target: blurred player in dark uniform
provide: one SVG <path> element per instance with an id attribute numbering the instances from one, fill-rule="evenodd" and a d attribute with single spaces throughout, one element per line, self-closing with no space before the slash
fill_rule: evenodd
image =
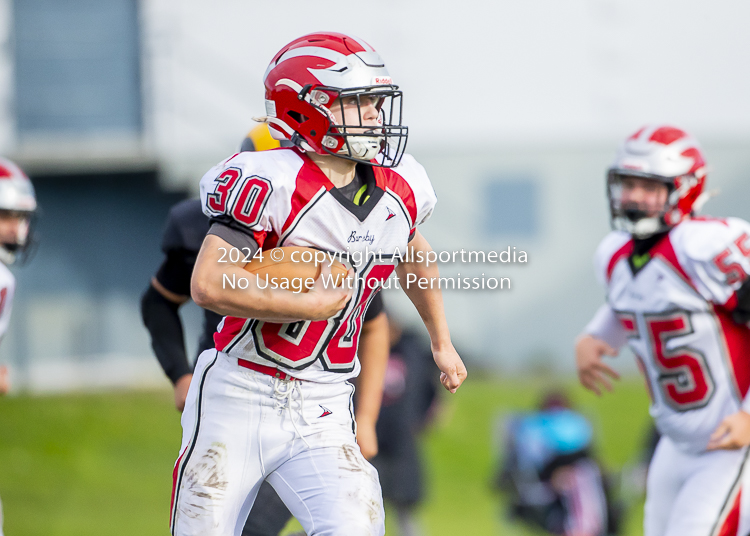
<path id="1" fill-rule="evenodd" d="M 436 379 L 436 368 L 429 345 L 417 332 L 409 330 L 403 331 L 397 323 L 390 321 L 389 328 L 391 346 L 383 392 L 383 402 L 377 422 L 378 455 L 370 461 L 378 471 L 384 498 L 395 508 L 400 536 L 415 536 L 422 533 L 413 514 L 424 496 L 423 470 L 417 443 L 419 433 L 428 423 L 436 405 L 438 389 Z"/>
<path id="2" fill-rule="evenodd" d="M 190 281 L 197 256 L 210 225 L 209 219 L 202 212 L 200 200 L 190 199 L 178 203 L 170 210 L 162 243 L 165 258 L 142 298 L 142 319 L 151 336 L 153 350 L 165 373 L 174 386 L 175 405 L 179 411 L 183 410 L 187 393 L 192 377 L 192 367 L 187 357 L 182 323 L 178 313 L 179 307 L 190 299 Z M 375 434 L 375 423 L 380 405 L 380 396 L 387 357 L 387 323 L 380 295 L 376 296 L 367 311 L 361 335 L 360 350 L 362 369 L 358 384 L 356 420 L 358 429 L 358 443 L 363 454 L 368 458 L 377 452 L 377 440 Z M 276 536 L 284 527 L 292 516 L 270 484 L 263 482 L 241 536 Z M 272 139 L 265 124 L 253 129 L 243 141 L 240 151 L 268 150 L 280 146 L 280 142 Z M 205 350 L 214 347 L 213 336 L 222 316 L 204 308 L 204 321 L 196 356 Z"/>
<path id="3" fill-rule="evenodd" d="M 551 534 L 570 536 L 601 536 L 618 533 L 620 512 L 619 504 L 612 500 L 607 483 L 598 462 L 592 455 L 593 428 L 584 416 L 572 410 L 566 396 L 561 393 L 553 392 L 545 396 L 538 411 L 514 415 L 505 424 L 505 445 L 504 462 L 497 476 L 497 487 L 509 493 L 511 502 L 511 517 L 541 528 Z"/>

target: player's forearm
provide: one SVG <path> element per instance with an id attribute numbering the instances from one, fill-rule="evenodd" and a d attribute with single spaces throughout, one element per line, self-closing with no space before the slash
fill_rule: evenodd
<path id="1" fill-rule="evenodd" d="M 611 308 L 608 304 L 604 304 L 599 308 L 594 316 L 591 320 L 584 328 L 581 337 L 588 335 L 597 339 L 605 342 L 614 348 L 620 348 L 627 343 L 627 335 L 621 323 Z"/>
<path id="2" fill-rule="evenodd" d="M 433 351 L 452 346 L 449 329 L 446 321 L 441 289 L 437 288 L 420 288 L 417 284 L 406 285 L 408 274 L 414 274 L 418 280 L 424 279 L 435 282 L 439 277 L 439 269 L 435 263 L 428 265 L 423 262 L 400 263 L 397 269 L 397 274 L 402 283 L 405 292 L 416 308 L 429 334 Z M 416 235 L 410 244 L 416 252 L 421 251 L 425 253 L 421 258 L 426 258 L 426 253 L 432 250 L 425 238 L 417 231 Z M 414 259 L 421 257 L 415 254 Z"/>
<path id="3" fill-rule="evenodd" d="M 359 346 L 359 356 L 361 364 L 361 372 L 357 380 L 357 385 L 355 411 L 355 417 L 358 423 L 366 420 L 372 423 L 376 422 L 380 411 L 384 379 L 389 355 L 388 321 L 385 313 L 381 313 L 363 325 Z"/>
<path id="4" fill-rule="evenodd" d="M 285 290 L 276 290 L 259 288 L 255 277 L 236 264 L 220 261 L 222 254 L 221 248 L 231 249 L 230 245 L 216 235 L 208 235 L 205 239 L 197 259 L 191 282 L 191 294 L 194 301 L 200 306 L 222 315 L 256 319 L 272 322 L 292 322 L 302 320 L 316 319 L 316 303 L 307 294 L 290 292 Z M 241 279 L 243 286 L 248 285 L 243 290 L 237 283 Z"/>
<path id="5" fill-rule="evenodd" d="M 141 310 L 143 322 L 150 335 L 153 350 L 163 370 L 173 384 L 182 376 L 191 372 L 188 362 L 185 347 L 183 330 L 178 311 L 179 305 L 167 299 L 151 284 L 143 296 L 141 303 Z"/>

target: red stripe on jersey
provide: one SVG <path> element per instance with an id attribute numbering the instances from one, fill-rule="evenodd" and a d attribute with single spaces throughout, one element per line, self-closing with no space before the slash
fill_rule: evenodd
<path id="1" fill-rule="evenodd" d="M 411 227 L 414 228 L 417 224 L 417 207 L 415 197 L 413 191 L 406 180 L 400 175 L 390 168 L 386 168 L 374 167 L 373 169 L 376 181 L 376 185 L 383 190 L 389 189 L 397 195 L 401 199 L 408 211 L 411 219 Z"/>
<path id="2" fill-rule="evenodd" d="M 265 241 L 267 235 L 267 231 L 253 231 L 253 238 L 260 248 L 262 248 Z"/>
<path id="3" fill-rule="evenodd" d="M 674 269 L 694 290 L 695 286 L 688 275 L 680 265 L 668 234 L 663 239 L 658 242 L 651 251 L 652 256 L 658 256 Z"/>
<path id="4" fill-rule="evenodd" d="M 721 307 L 722 308 L 729 312 L 733 311 L 737 306 L 738 304 L 738 299 L 736 293 L 732 293 L 732 294 L 729 298 Z"/>
<path id="5" fill-rule="evenodd" d="M 731 508 L 727 514 L 719 530 L 715 534 L 718 536 L 737 536 L 739 527 L 740 511 L 741 495 L 742 489 L 740 488 L 735 498 Z"/>
<path id="6" fill-rule="evenodd" d="M 334 187 L 328 178 L 316 164 L 305 153 L 302 156 L 304 162 L 297 175 L 295 185 L 295 189 L 291 197 L 291 210 L 281 229 L 281 235 L 290 227 L 298 215 L 310 201 L 323 185 L 328 192 Z M 278 235 L 276 239 L 278 242 Z"/>
<path id="7" fill-rule="evenodd" d="M 631 239 L 626 243 L 618 250 L 614 254 L 611 258 L 608 265 L 606 274 L 606 278 L 609 283 L 612 273 L 617 263 L 623 258 L 627 258 L 633 251 L 634 245 L 634 241 Z"/>
<path id="8" fill-rule="evenodd" d="M 273 230 L 268 233 L 264 243 L 263 252 L 274 248 L 277 246 L 279 238 L 278 234 Z"/>
<path id="9" fill-rule="evenodd" d="M 242 329 L 249 320 L 245 318 L 226 316 L 222 328 L 214 334 L 214 338 L 215 348 L 220 351 L 224 351 L 225 349 Z"/>
<path id="10" fill-rule="evenodd" d="M 714 312 L 719 321 L 722 335 L 724 340 L 737 390 L 740 396 L 744 398 L 750 388 L 750 361 L 747 357 L 747 349 L 750 348 L 750 330 L 747 326 L 738 324 L 734 322 L 729 312 L 721 308 L 715 308 Z"/>

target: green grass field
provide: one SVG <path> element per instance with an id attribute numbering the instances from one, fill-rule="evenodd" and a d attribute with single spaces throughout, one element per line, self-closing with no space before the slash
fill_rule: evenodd
<path id="1" fill-rule="evenodd" d="M 179 447 L 180 433 L 178 413 L 173 409 L 171 391 L 117 393 L 39 397 L 20 396 L 0 399 L 0 488 L 7 536 L 119 536 L 167 534 L 172 466 Z M 427 535 L 527 535 L 532 533 L 503 519 L 501 498 L 489 488 L 496 456 L 491 452 L 493 421 L 500 415 L 533 407 L 543 381 L 479 379 L 476 373 L 456 396 L 444 397 L 441 412 L 424 438 L 423 449 L 429 469 L 428 497 L 420 513 Z M 619 469 L 636 455 L 642 444 L 648 421 L 646 395 L 640 381 L 629 381 L 618 384 L 616 393 L 598 399 L 571 383 L 566 384 L 579 408 L 595 422 L 599 455 L 609 469 Z M 637 504 L 628 515 L 626 535 L 641 535 L 642 508 Z M 386 522 L 389 536 L 397 535 L 392 522 Z"/>

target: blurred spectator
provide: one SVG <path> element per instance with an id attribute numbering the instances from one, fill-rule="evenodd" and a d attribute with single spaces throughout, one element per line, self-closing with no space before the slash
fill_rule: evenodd
<path id="1" fill-rule="evenodd" d="M 567 536 L 601 536 L 618 533 L 621 507 L 612 500 L 608 484 L 600 466 L 591 453 L 593 430 L 586 418 L 573 410 L 564 394 L 554 392 L 545 396 L 538 411 L 513 416 L 507 421 L 505 431 L 505 458 L 497 477 L 497 487 L 509 494 L 511 502 L 510 517 L 541 528 L 549 533 Z"/>
<path id="2" fill-rule="evenodd" d="M 436 406 L 439 372 L 434 363 L 429 344 L 416 332 L 403 329 L 389 316 L 389 329 L 391 348 L 385 379 L 382 405 L 377 424 L 378 455 L 370 461 L 379 472 L 383 496 L 395 509 L 400 536 L 416 536 L 422 533 L 414 515 L 416 508 L 424 497 L 423 469 L 418 448 L 418 434 L 428 424 Z"/>

